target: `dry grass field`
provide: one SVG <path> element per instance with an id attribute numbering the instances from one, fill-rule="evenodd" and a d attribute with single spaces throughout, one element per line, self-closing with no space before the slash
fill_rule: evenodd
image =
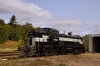
<path id="1" fill-rule="evenodd" d="M 26 58 L 21 59 L 11 60 L 4 61 L 0 61 L 0 66 L 100 66 L 100 54 L 98 53 L 84 53 L 86 54 L 74 55 L 59 55 L 55 56 L 41 57 Z"/>
<path id="2" fill-rule="evenodd" d="M 0 44 L 0 48 L 7 48 L 18 47 L 18 42 L 14 41 L 11 41 L 10 40 L 6 41 L 4 44 Z"/>
<path id="3" fill-rule="evenodd" d="M 12 51 L 17 50 L 18 44 L 19 43 L 15 41 L 11 41 L 9 40 L 3 44 L 0 44 L 0 52 L 14 52 Z"/>

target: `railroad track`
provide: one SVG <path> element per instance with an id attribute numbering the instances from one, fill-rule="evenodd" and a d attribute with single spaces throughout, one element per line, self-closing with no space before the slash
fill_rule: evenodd
<path id="1" fill-rule="evenodd" d="M 0 52 L 0 60 L 7 60 L 19 58 L 21 56 L 21 52 L 17 51 L 15 52 Z"/>
<path id="2" fill-rule="evenodd" d="M 21 52 L 0 52 L 0 57 L 9 56 L 17 55 L 21 55 Z"/>

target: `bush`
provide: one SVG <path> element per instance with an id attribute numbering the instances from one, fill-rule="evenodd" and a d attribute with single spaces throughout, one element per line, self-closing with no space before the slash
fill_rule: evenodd
<path id="1" fill-rule="evenodd" d="M 22 50 L 23 42 L 21 38 L 19 41 L 18 39 L 18 49 L 17 47 L 18 51 L 21 51 Z"/>

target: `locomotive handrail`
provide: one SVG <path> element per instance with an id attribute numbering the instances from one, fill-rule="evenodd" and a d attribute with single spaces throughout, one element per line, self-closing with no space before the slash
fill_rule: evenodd
<path id="1" fill-rule="evenodd" d="M 38 47 L 38 52 L 39 50 L 39 46 L 40 40 L 39 38 Z"/>

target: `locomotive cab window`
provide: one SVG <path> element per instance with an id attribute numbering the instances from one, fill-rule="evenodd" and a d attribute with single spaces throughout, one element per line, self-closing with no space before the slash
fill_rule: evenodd
<path id="1" fill-rule="evenodd" d="M 30 37 L 42 37 L 42 33 L 36 32 L 31 32 L 27 35 Z"/>
<path id="2" fill-rule="evenodd" d="M 59 36 L 57 32 L 54 32 L 53 35 L 54 38 L 58 38 Z"/>
<path id="3" fill-rule="evenodd" d="M 37 33 L 37 36 L 35 37 L 42 37 L 42 33 Z"/>
<path id="4" fill-rule="evenodd" d="M 35 32 L 31 32 L 27 35 L 30 37 L 35 37 L 36 35 L 36 33 Z"/>

